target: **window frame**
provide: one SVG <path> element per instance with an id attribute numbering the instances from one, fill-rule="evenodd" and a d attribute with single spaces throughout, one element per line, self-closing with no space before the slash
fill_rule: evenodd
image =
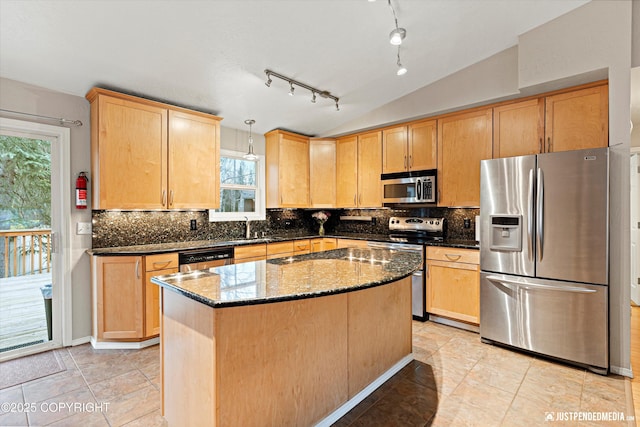
<path id="1" fill-rule="evenodd" d="M 209 210 L 209 222 L 236 221 L 244 221 L 248 218 L 250 220 L 266 220 L 265 195 L 265 175 L 264 171 L 265 155 L 257 155 L 256 164 L 256 184 L 255 188 L 256 194 L 256 207 L 255 212 L 217 212 L 213 209 Z M 246 160 L 243 157 L 245 153 L 233 150 L 220 149 L 220 161 L 222 164 L 222 157 L 235 158 L 235 159 Z M 224 188 L 229 189 L 234 189 L 247 188 L 236 184 L 228 185 L 223 185 L 220 181 L 218 197 L 220 197 L 221 193 Z M 221 175 L 216 178 L 221 181 Z"/>

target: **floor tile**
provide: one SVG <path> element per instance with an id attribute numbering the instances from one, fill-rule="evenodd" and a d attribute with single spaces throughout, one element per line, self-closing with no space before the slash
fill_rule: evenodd
<path id="1" fill-rule="evenodd" d="M 66 371 L 26 383 L 22 385 L 25 399 L 26 402 L 38 402 L 52 398 L 87 386 L 79 370 Z"/>
<path id="2" fill-rule="evenodd" d="M 112 378 L 99 382 L 90 385 L 90 388 L 98 402 L 109 402 L 119 397 L 141 389 L 150 385 L 150 381 L 137 369 L 136 369 Z"/>
<path id="3" fill-rule="evenodd" d="M 77 414 L 85 412 L 83 408 L 90 404 L 95 406 L 96 402 L 88 387 L 72 391 L 38 403 L 36 405 L 36 411 L 27 414 L 30 425 L 43 425 L 52 423 Z"/>
<path id="4" fill-rule="evenodd" d="M 80 366 L 81 371 L 87 383 L 92 384 L 112 378 L 130 371 L 137 368 L 128 360 L 125 355 L 121 354 L 108 359 L 99 358 L 99 362 L 93 363 L 87 363 Z"/>
<path id="5" fill-rule="evenodd" d="M 156 410 L 142 417 L 130 422 L 124 425 L 127 427 L 167 427 L 167 421 L 160 415 L 160 410 Z"/>
<path id="6" fill-rule="evenodd" d="M 126 395 L 124 395 L 110 402 L 106 415 L 109 421 L 112 426 L 120 426 L 135 420 L 143 416 L 160 409 L 160 393 L 153 385 L 149 385 L 141 389 Z"/>
<path id="7" fill-rule="evenodd" d="M 80 412 L 49 425 L 57 427 L 76 427 L 80 426 L 85 427 L 109 427 L 107 420 L 101 411 L 94 411 L 90 412 Z"/>

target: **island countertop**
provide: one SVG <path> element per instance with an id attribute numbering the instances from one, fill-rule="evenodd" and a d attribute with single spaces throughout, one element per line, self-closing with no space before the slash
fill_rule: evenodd
<path id="1" fill-rule="evenodd" d="M 260 304 L 317 297 L 373 287 L 397 281 L 410 275 L 421 267 L 422 260 L 420 255 L 412 252 L 392 251 L 385 249 L 346 248 L 322 252 L 277 259 L 229 265 L 191 272 L 152 277 L 152 283 L 175 291 L 189 298 L 215 308 Z"/>

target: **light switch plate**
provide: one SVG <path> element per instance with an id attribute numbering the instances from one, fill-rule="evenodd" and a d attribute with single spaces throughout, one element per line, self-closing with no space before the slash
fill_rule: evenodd
<path id="1" fill-rule="evenodd" d="M 76 231 L 77 235 L 90 235 L 92 232 L 91 222 L 78 222 L 77 225 L 77 229 Z"/>

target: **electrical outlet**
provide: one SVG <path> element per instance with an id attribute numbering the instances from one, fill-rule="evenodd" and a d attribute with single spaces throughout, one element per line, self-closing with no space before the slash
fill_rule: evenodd
<path id="1" fill-rule="evenodd" d="M 191 219 L 190 222 L 190 230 L 192 231 L 196 231 L 197 229 L 197 220 L 195 219 Z"/>
<path id="2" fill-rule="evenodd" d="M 77 223 L 76 234 L 79 235 L 89 235 L 92 233 L 92 229 L 91 224 L 90 222 L 79 222 Z"/>
<path id="3" fill-rule="evenodd" d="M 464 227 L 465 229 L 469 229 L 471 226 L 471 220 L 468 218 L 464 218 Z"/>

